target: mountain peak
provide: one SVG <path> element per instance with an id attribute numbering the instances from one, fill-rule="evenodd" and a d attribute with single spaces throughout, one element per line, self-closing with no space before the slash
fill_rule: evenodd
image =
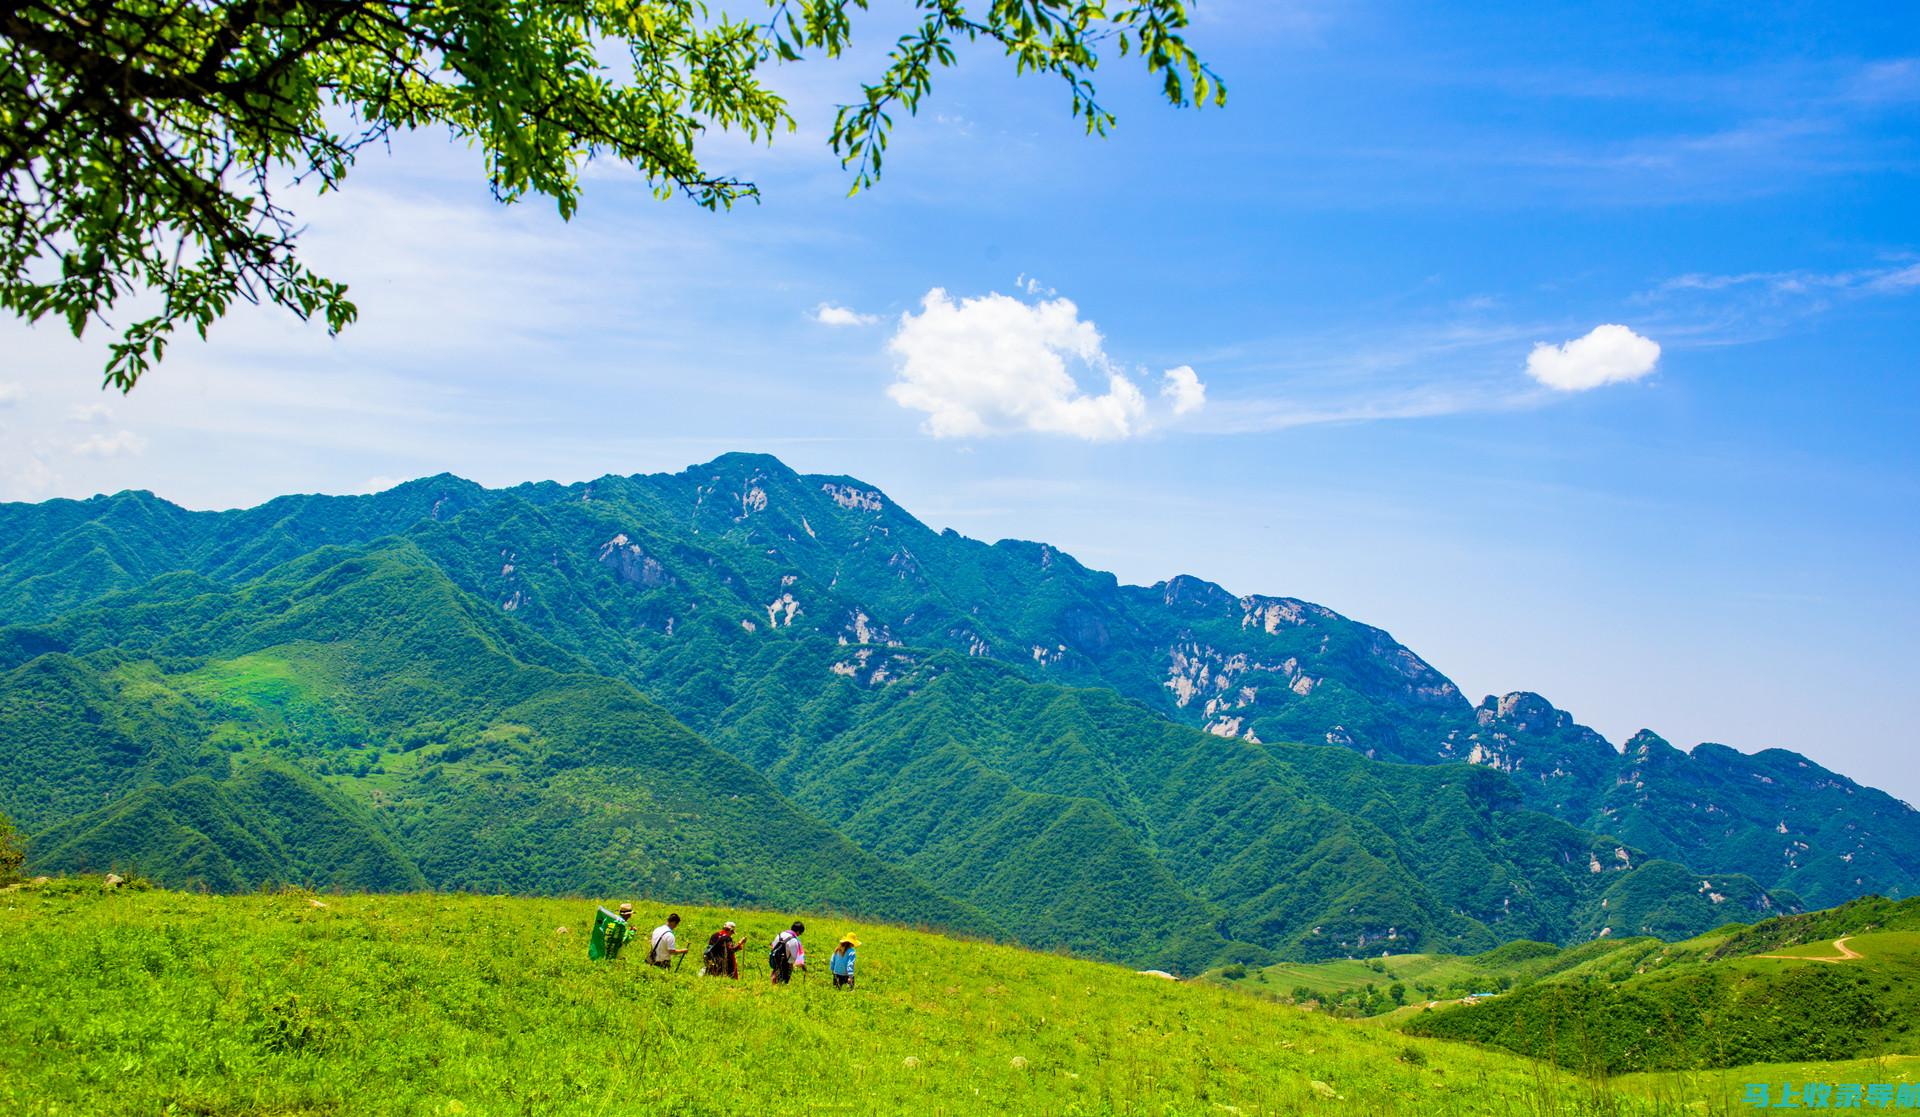
<path id="1" fill-rule="evenodd" d="M 1662 759 L 1685 758 L 1688 754 L 1651 730 L 1643 728 L 1629 738 L 1623 747 L 1623 752 L 1628 758 L 1642 763 Z"/>
<path id="2" fill-rule="evenodd" d="M 1515 691 L 1499 697 L 1487 696 L 1476 710 L 1476 718 L 1481 725 L 1488 725 L 1496 721 L 1503 722 L 1520 731 L 1541 731 L 1566 727 L 1572 723 L 1571 715 L 1559 709 L 1541 695 L 1526 691 Z"/>
<path id="3" fill-rule="evenodd" d="M 1230 608 L 1238 601 L 1237 597 L 1220 585 L 1192 575 L 1181 574 L 1151 587 L 1161 592 L 1163 603 L 1170 607 L 1203 610 Z"/>
<path id="4" fill-rule="evenodd" d="M 719 455 L 708 462 L 691 466 L 682 472 L 683 476 L 750 474 L 756 472 L 788 480 L 797 480 L 800 475 L 775 455 L 756 452 L 730 451 Z"/>
<path id="5" fill-rule="evenodd" d="M 402 482 L 382 491 L 387 492 L 413 491 L 437 487 L 454 487 L 478 490 L 485 488 L 475 482 L 448 471 L 443 471 L 438 473 Z"/>

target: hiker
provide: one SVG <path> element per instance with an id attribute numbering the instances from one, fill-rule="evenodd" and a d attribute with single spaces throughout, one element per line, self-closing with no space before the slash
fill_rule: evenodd
<path id="1" fill-rule="evenodd" d="M 618 906 L 616 914 L 622 926 L 616 929 L 611 929 L 610 933 L 618 939 L 610 944 L 613 948 L 610 954 L 617 957 L 618 950 L 626 944 L 637 940 L 638 928 L 634 918 L 633 903 L 623 902 Z"/>
<path id="2" fill-rule="evenodd" d="M 711 935 L 703 955 L 704 973 L 709 976 L 727 976 L 737 980 L 739 976 L 737 955 L 742 945 L 736 935 L 736 923 L 727 920 L 722 927 Z"/>
<path id="3" fill-rule="evenodd" d="M 854 985 L 856 949 L 859 944 L 857 939 L 850 932 L 842 938 L 830 957 L 830 964 L 833 986 L 836 990 L 841 989 L 852 990 Z"/>
<path id="4" fill-rule="evenodd" d="M 805 971 L 805 951 L 800 937 L 804 930 L 803 923 L 796 920 L 788 930 L 780 932 L 771 945 L 768 959 L 771 972 L 771 984 L 776 985 L 789 983 L 795 968 Z"/>
<path id="5" fill-rule="evenodd" d="M 680 921 L 680 916 L 676 913 L 671 913 L 666 922 L 651 932 L 648 959 L 649 964 L 661 968 L 670 968 L 675 956 L 687 954 L 688 949 L 677 947 L 674 931 Z"/>

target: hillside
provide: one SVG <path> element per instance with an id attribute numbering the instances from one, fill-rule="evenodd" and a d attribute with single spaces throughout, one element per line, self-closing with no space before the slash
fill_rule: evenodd
<path id="1" fill-rule="evenodd" d="M 1870 897 L 1831 909 L 1727 926 L 1675 943 L 1651 937 L 1603 938 L 1568 947 L 1521 940 L 1475 955 L 1396 953 L 1312 963 L 1230 964 L 1207 972 L 1204 981 L 1346 1017 L 1372 1017 L 1425 1034 L 1472 1040 L 1562 1062 L 1574 1069 L 1606 1073 L 1720 1068 L 1756 1061 L 1871 1057 L 1913 1049 L 1908 1019 L 1920 988 L 1920 900 L 1892 901 Z"/>
<path id="2" fill-rule="evenodd" d="M 1913 1007 L 1920 1002 L 1920 898 L 1897 903 L 1870 897 L 1835 909 L 1780 918 L 1672 944 L 1649 940 L 1621 944 L 1574 967 L 1542 971 L 1538 980 L 1483 1003 L 1414 1014 L 1405 1024 L 1415 1034 L 1476 1041 L 1547 1059 L 1583 1071 L 1614 1073 L 1710 1068 L 1805 1059 L 1842 1060 L 1914 1051 Z"/>
<path id="3" fill-rule="evenodd" d="M 103 892 L 97 881 L 74 880 L 0 893 L 0 979 L 14 994 L 0 1001 L 0 1109 L 14 1114 L 204 1112 L 703 1114 L 814 1111 L 965 1113 L 1196 1113 L 1647 1114 L 1688 1112 L 1681 1104 L 1638 1100 L 1498 1052 L 1364 1029 L 1220 989 L 1165 981 L 1105 965 L 825 917 L 807 918 L 816 965 L 833 935 L 852 929 L 861 937 L 858 989 L 837 995 L 818 975 L 773 991 L 752 951 L 741 982 L 586 961 L 584 935 L 594 902 L 423 895 L 255 895 L 232 897 Z M 790 916 L 681 907 L 695 935 L 732 916 L 759 945 Z"/>
<path id="4" fill-rule="evenodd" d="M 0 507 L 0 602 L 18 624 L 0 634 L 0 807 L 32 834 L 35 862 L 74 869 L 132 862 L 160 881 L 240 888 L 276 880 L 372 889 L 397 878 L 486 891 L 644 890 L 712 900 L 818 905 L 966 928 L 1177 970 L 1399 951 L 1474 953 L 1515 938 L 1676 937 L 1874 890 L 1902 897 L 1920 881 L 1920 814 L 1787 752 L 1679 751 L 1645 734 L 1626 755 L 1533 695 L 1469 705 L 1446 678 L 1382 631 L 1297 599 L 1234 595 L 1193 577 L 1131 588 L 1042 543 L 983 543 L 927 528 L 872 486 L 848 477 L 802 476 L 766 456 L 730 455 L 680 473 L 493 490 L 441 475 L 366 497 L 293 496 L 240 512 L 191 513 L 144 494 Z M 294 848 L 359 832 L 378 863 L 320 864 Z M 261 765 L 318 780 L 318 790 L 258 798 Z"/>
<path id="5" fill-rule="evenodd" d="M 1194 972 L 1222 957 L 1339 956 L 1381 941 L 1475 950 L 1514 936 L 1592 936 L 1659 864 L 1637 865 L 1612 842 L 1523 807 L 1506 777 L 1487 769 L 1371 762 L 1344 748 L 1229 741 L 1172 723 L 1103 688 L 1063 688 L 983 658 L 799 641 L 782 646 L 716 739 L 733 757 L 701 741 L 619 680 L 605 677 L 455 586 L 409 541 L 388 540 L 351 551 L 327 547 L 228 590 L 178 575 L 103 599 L 40 628 L 41 652 L 13 671 L 17 742 L 0 802 L 35 830 L 34 863 L 50 870 L 135 866 L 163 882 L 235 890 L 277 881 L 378 889 L 401 881 L 480 890 L 553 891 L 641 885 L 710 899 L 815 904 L 1009 934 L 1025 942 Z M 260 764 L 302 766 L 341 794 L 329 799 L 280 778 L 265 798 L 251 790 Z M 1724 885 L 1739 910 L 1764 910 L 1767 893 L 1739 879 Z M 1696 905 L 1698 923 L 1715 917 L 1686 878 L 1657 887 Z M 371 866 L 341 834 L 392 854 Z"/>
<path id="6" fill-rule="evenodd" d="M 67 651 L 43 653 L 11 673 L 17 710 L 0 807 L 35 833 L 29 853 L 37 869 L 135 867 L 159 880 L 236 890 L 283 881 L 347 887 L 562 891 L 646 886 L 711 900 L 827 906 L 986 932 L 991 921 L 866 853 L 792 804 L 759 774 L 708 744 L 625 684 L 593 674 L 458 590 L 404 542 L 350 554 L 324 549 L 229 592 L 174 578 L 72 614 L 53 630 Z M 61 804 L 108 799 L 107 804 L 79 814 L 55 814 Z M 141 733 L 139 719 L 160 720 L 167 733 Z M 325 786 L 289 773 L 288 763 L 318 776 Z"/>

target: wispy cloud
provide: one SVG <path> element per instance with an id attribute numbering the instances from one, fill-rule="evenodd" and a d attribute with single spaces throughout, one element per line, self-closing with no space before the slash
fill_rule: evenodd
<path id="1" fill-rule="evenodd" d="M 1283 185 L 1300 203 L 1339 206 L 1366 203 L 1484 205 L 1523 196 L 1528 204 L 1615 208 L 1697 201 L 1717 203 L 1796 192 L 1822 180 L 1884 172 L 1912 174 L 1917 164 L 1909 130 L 1896 123 L 1920 97 L 1920 60 L 1896 59 L 1871 62 L 1784 65 L 1748 70 L 1586 70 L 1559 64 L 1504 68 L 1445 67 L 1380 74 L 1380 80 L 1444 98 L 1489 98 L 1512 107 L 1494 124 L 1484 111 L 1472 126 L 1446 116 L 1413 128 L 1375 121 L 1348 142 L 1307 147 L 1292 154 L 1313 172 L 1295 175 L 1296 186 Z M 1569 100 L 1609 102 L 1605 127 L 1584 126 L 1592 114 L 1544 112 L 1542 107 Z"/>
<path id="2" fill-rule="evenodd" d="M 1816 296 L 1824 293 L 1843 294 L 1900 294 L 1920 287 L 1920 263 L 1904 263 L 1833 272 L 1790 270 L 1725 274 L 1687 273 L 1664 281 L 1655 290 L 1655 294 L 1679 291 L 1719 291 L 1738 288 L 1760 289 L 1780 296 Z"/>
<path id="3" fill-rule="evenodd" d="M 1920 291 L 1920 263 L 1908 257 L 1896 257 L 1860 267 L 1834 270 L 1794 269 L 1720 273 L 1694 272 L 1671 277 L 1632 297 L 1629 301 L 1651 313 L 1664 316 L 1672 325 L 1662 325 L 1662 332 L 1693 345 L 1743 344 L 1780 335 L 1799 323 L 1852 302 L 1904 296 Z"/>
<path id="4" fill-rule="evenodd" d="M 1477 318 L 1416 322 L 1386 328 L 1377 322 L 1249 340 L 1198 354 L 1214 373 L 1208 414 L 1188 428 L 1210 434 L 1254 434 L 1317 425 L 1412 420 L 1467 413 L 1521 410 L 1547 405 L 1556 395 L 1528 379 L 1523 370 L 1528 344 L 1560 327 L 1535 323 L 1489 322 Z"/>
<path id="5" fill-rule="evenodd" d="M 1427 419 L 1454 415 L 1525 410 L 1548 402 L 1547 392 L 1513 388 L 1498 391 L 1477 383 L 1434 384 L 1386 390 L 1370 394 L 1353 393 L 1344 398 L 1309 398 L 1305 396 L 1223 400 L 1214 417 L 1202 428 L 1204 433 L 1231 434 L 1274 433 L 1303 427 Z"/>
<path id="6" fill-rule="evenodd" d="M 147 439 L 131 431 L 122 429 L 108 434 L 94 434 L 72 445 L 72 452 L 80 456 L 105 458 L 138 455 L 144 453 L 147 447 Z"/>

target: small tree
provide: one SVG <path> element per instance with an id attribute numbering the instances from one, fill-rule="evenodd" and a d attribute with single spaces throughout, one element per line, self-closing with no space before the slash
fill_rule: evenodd
<path id="1" fill-rule="evenodd" d="M 0 812 L 0 885 L 8 884 L 18 879 L 25 861 L 24 843 L 7 817 Z"/>

